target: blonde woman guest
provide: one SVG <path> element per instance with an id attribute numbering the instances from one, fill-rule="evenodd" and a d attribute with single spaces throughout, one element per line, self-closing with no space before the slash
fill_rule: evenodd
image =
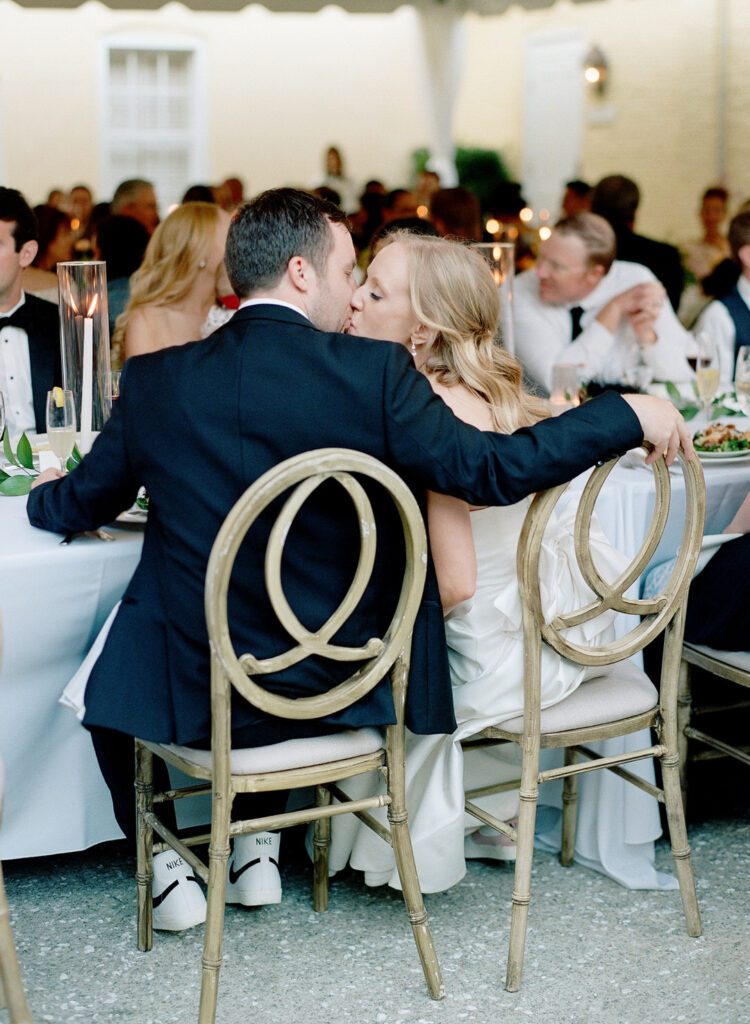
<path id="1" fill-rule="evenodd" d="M 157 227 L 148 244 L 142 265 L 131 277 L 129 301 L 116 323 L 113 346 L 121 359 L 189 342 L 204 337 L 203 327 L 225 279 L 224 254 L 230 216 L 215 204 L 194 202 L 180 205 Z"/>
<path id="2" fill-rule="evenodd" d="M 504 752 L 475 751 L 464 756 L 459 741 L 485 727 L 517 717 L 523 709 L 523 653 L 521 611 L 515 564 L 518 539 L 530 499 L 508 507 L 472 508 L 456 498 L 431 493 L 428 497 L 428 530 L 444 614 L 458 730 L 450 736 L 407 736 L 407 806 L 421 886 L 424 892 L 441 891 L 458 882 L 465 874 L 465 855 L 510 860 L 515 854 L 494 835 L 477 832 L 479 822 L 463 815 L 464 788 L 517 777 L 518 770 Z M 499 312 L 497 290 L 488 266 L 478 252 L 453 242 L 398 233 L 389 238 L 369 267 L 367 280 L 354 294 L 348 333 L 405 344 L 434 389 L 458 417 L 483 430 L 511 432 L 546 415 L 546 407 L 523 391 L 520 365 L 493 341 Z M 588 602 L 592 595 L 573 566 L 572 510 L 552 523 L 544 543 L 540 570 L 548 583 L 543 596 L 548 617 Z M 349 853 L 351 866 L 366 872 L 366 883 L 399 885 L 390 847 L 356 823 L 349 828 L 337 818 L 331 862 L 333 870 L 342 868 Z M 545 648 L 543 652 L 542 707 L 551 706 L 568 695 L 586 678 L 586 671 Z M 651 843 L 635 864 L 617 856 L 620 881 L 658 886 L 649 858 L 654 856 Z M 595 538 L 595 559 L 603 577 L 614 579 L 622 569 L 623 559 L 600 537 Z M 500 818 L 511 819 L 517 811 L 517 791 L 479 800 Z M 612 618 L 575 629 L 578 641 L 601 642 L 612 637 Z M 654 834 L 659 835 L 658 812 L 654 801 Z"/>

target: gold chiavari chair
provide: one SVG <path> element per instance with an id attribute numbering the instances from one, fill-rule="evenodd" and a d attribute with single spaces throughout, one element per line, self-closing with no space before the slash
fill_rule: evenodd
<path id="1" fill-rule="evenodd" d="M 705 489 L 699 461 L 682 459 L 686 508 L 681 545 L 672 575 L 661 593 L 652 599 L 633 599 L 625 596 L 651 560 L 667 522 L 671 492 L 670 477 L 662 458 L 653 464 L 656 491 L 653 518 L 641 549 L 617 580 L 610 583 L 600 578 L 589 548 L 591 519 L 599 493 L 616 460 L 594 470 L 584 488 L 575 522 L 575 551 L 582 574 L 595 596 L 590 604 L 546 622 L 542 606 L 539 573 L 540 550 L 547 523 L 567 484 L 536 495 L 527 514 L 518 546 L 517 569 L 522 602 L 525 656 L 524 715 L 485 730 L 465 742 L 464 747 L 512 742 L 520 745 L 522 753 L 519 820 L 515 830 L 473 803 L 478 796 L 518 787 L 518 781 L 468 792 L 466 806 L 470 814 L 517 843 L 506 981 L 506 990 L 517 991 L 521 983 L 531 889 L 534 832 L 539 786 L 549 780 L 564 779 L 561 863 L 572 864 L 576 822 L 577 777 L 583 772 L 607 768 L 666 804 L 670 837 L 689 936 L 702 934 L 680 791 L 677 725 L 677 696 L 686 596 L 701 543 L 705 510 Z M 542 644 L 578 664 L 602 669 L 564 700 L 544 710 L 539 706 Z M 608 609 L 641 617 L 628 634 L 598 648 L 570 643 L 564 631 L 591 620 Z M 590 744 L 631 733 L 652 726 L 658 738 L 652 746 L 614 756 L 599 756 Z M 665 638 L 659 692 L 630 658 L 662 632 Z M 652 757 L 660 760 L 663 786 L 654 786 L 622 767 L 626 763 Z M 564 749 L 563 767 L 540 770 L 540 749 Z"/>
<path id="2" fill-rule="evenodd" d="M 152 946 L 152 853 L 169 848 L 179 853 L 209 886 L 199 1023 L 215 1022 L 230 837 L 315 821 L 314 908 L 327 910 L 328 888 L 327 850 L 331 816 L 352 811 L 393 846 L 407 908 L 430 996 L 442 999 L 444 990 L 416 872 L 407 821 L 404 791 L 404 713 L 413 625 L 423 589 L 427 558 L 424 525 L 414 497 L 397 475 L 370 456 L 342 449 L 320 449 L 289 459 L 257 479 L 230 511 L 213 545 L 206 576 L 205 603 L 211 654 L 212 739 L 210 752 L 136 740 L 136 778 L 138 834 L 138 945 L 144 951 Z M 339 483 L 354 506 L 360 530 L 360 555 L 356 575 L 344 600 L 323 626 L 311 634 L 299 621 L 282 593 L 281 568 L 284 542 L 293 520 L 308 497 L 327 479 Z M 227 619 L 228 588 L 236 555 L 250 527 L 269 504 L 292 488 L 269 536 L 265 559 L 266 588 L 277 618 L 295 643 L 287 652 L 261 661 L 250 652 L 235 653 Z M 389 673 L 398 723 L 387 728 L 385 740 L 371 729 L 347 733 L 349 750 L 341 751 L 342 734 L 284 742 L 284 761 L 279 763 L 279 745 L 242 751 L 231 749 L 231 691 L 268 714 L 289 719 L 316 719 L 335 713 L 363 697 Z M 392 500 L 401 519 L 406 556 L 404 577 L 395 611 L 383 638 L 372 638 L 359 649 L 340 647 L 330 641 L 351 615 L 365 591 L 374 563 L 377 533 L 372 506 L 355 474 L 377 483 Z M 353 675 L 324 694 L 294 699 L 271 694 L 255 680 L 299 663 L 312 656 L 359 663 Z M 208 865 L 197 856 L 194 848 L 209 836 L 178 837 L 161 823 L 153 807 L 161 801 L 212 792 L 212 814 Z M 235 794 L 316 787 L 316 806 L 268 818 L 229 822 Z M 386 775 L 387 794 L 334 804 L 325 786 L 374 770 Z M 152 778 L 154 754 L 201 783 L 181 791 L 153 794 Z M 387 805 L 389 828 L 384 828 L 367 811 Z M 154 831 L 164 842 L 153 843 Z"/>

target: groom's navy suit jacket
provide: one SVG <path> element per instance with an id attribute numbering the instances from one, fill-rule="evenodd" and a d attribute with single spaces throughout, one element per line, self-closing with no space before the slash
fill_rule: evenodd
<path id="1" fill-rule="evenodd" d="M 126 364 L 118 407 L 83 463 L 69 476 L 31 491 L 27 510 L 33 525 L 61 532 L 86 530 L 110 521 L 134 500 L 139 485 L 145 485 L 152 500 L 142 556 L 87 688 L 85 723 L 155 740 L 188 743 L 210 735 L 209 656 L 203 606 L 205 570 L 212 543 L 229 509 L 256 478 L 284 459 L 313 448 L 341 446 L 367 452 L 393 468 L 406 480 L 423 508 L 427 488 L 455 495 L 473 504 L 510 504 L 534 491 L 565 481 L 594 463 L 642 442 L 638 420 L 621 397 L 609 394 L 567 414 L 509 436 L 481 432 L 458 421 L 414 366 L 403 346 L 317 331 L 303 316 L 288 308 L 268 304 L 246 307 L 207 340 L 132 359 Z M 288 539 L 282 579 L 296 616 L 310 629 L 323 623 L 349 587 L 358 548 L 358 530 L 352 506 L 339 486 L 328 482 L 302 510 Z M 414 635 L 407 715 L 409 727 L 416 732 L 451 732 L 454 720 L 441 608 L 434 571 L 430 568 Z M 237 648 L 266 656 L 291 646 L 267 605 L 263 576 L 263 547 L 277 507 L 254 527 L 237 560 L 229 606 L 230 626 Z M 380 631 L 390 618 L 401 569 L 400 529 L 385 501 L 374 495 L 380 518 L 375 580 L 338 639 L 345 644 L 360 643 Z M 351 666 L 313 660 L 269 681 L 268 686 L 287 695 L 321 692 L 352 670 Z M 333 720 L 356 726 L 394 721 L 388 681 Z M 238 700 L 232 726 L 262 725 L 263 715 Z"/>

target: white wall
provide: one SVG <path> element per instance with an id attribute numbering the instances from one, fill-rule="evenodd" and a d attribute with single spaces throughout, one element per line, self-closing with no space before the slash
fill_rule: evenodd
<path id="1" fill-rule="evenodd" d="M 390 14 L 350 15 L 333 6 L 314 14 L 273 14 L 256 5 L 237 13 L 195 13 L 173 3 L 153 12 L 110 11 L 94 0 L 74 10 L 23 9 L 8 0 L 0 0 L 0 151 L 5 181 L 23 189 L 34 203 L 43 199 L 51 186 L 68 187 L 80 178 L 99 188 L 97 117 L 99 39 L 113 32 L 170 32 L 192 35 L 206 46 L 208 137 L 207 170 L 211 180 L 237 173 L 246 179 L 251 192 L 280 183 L 314 184 L 320 173 L 322 151 L 328 143 L 338 143 L 347 155 L 349 174 L 359 180 L 381 176 L 390 187 L 407 182 L 410 151 L 424 144 L 428 135 L 423 58 L 416 13 L 406 6 Z M 698 194 L 717 177 L 718 14 L 725 5 L 729 20 L 727 147 L 727 182 L 737 202 L 750 194 L 750 4 L 747 0 L 560 0 L 549 8 L 525 10 L 516 5 L 497 17 L 466 16 L 468 54 L 454 122 L 456 142 L 500 149 L 516 176 L 522 167 L 523 57 L 526 37 L 537 32 L 572 28 L 605 51 L 611 66 L 611 87 L 603 102 L 587 97 L 581 169 L 589 180 L 620 170 L 638 180 L 644 196 L 639 223 L 642 230 L 677 240 L 695 232 Z"/>

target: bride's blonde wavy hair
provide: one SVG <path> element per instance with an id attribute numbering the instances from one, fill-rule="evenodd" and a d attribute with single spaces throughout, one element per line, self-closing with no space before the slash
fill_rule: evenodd
<path id="1" fill-rule="evenodd" d="M 117 318 L 113 339 L 113 348 L 124 353 L 124 339 L 129 315 L 137 309 L 149 305 L 167 306 L 184 298 L 192 289 L 200 269 L 201 261 L 208 260 L 219 229 L 221 208 L 215 204 L 203 202 L 188 202 L 180 205 L 157 227 L 147 246 L 142 264 L 131 277 L 129 299 L 123 313 Z"/>
<path id="2" fill-rule="evenodd" d="M 422 370 L 438 382 L 448 387 L 460 384 L 489 404 L 494 429 L 503 432 L 511 432 L 523 426 L 528 426 L 549 415 L 546 403 L 524 391 L 521 364 L 495 341 L 500 309 L 498 290 L 488 263 L 479 252 L 458 242 L 416 235 L 404 231 L 391 233 L 385 244 L 397 243 L 403 246 L 407 255 L 411 304 L 419 322 L 437 334 Z"/>

